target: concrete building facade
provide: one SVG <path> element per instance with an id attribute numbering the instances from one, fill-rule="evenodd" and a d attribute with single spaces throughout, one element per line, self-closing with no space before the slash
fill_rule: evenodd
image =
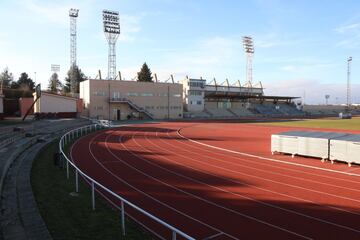
<path id="1" fill-rule="evenodd" d="M 93 79 L 80 82 L 80 98 L 83 99 L 84 109 L 83 115 L 93 118 L 116 120 L 137 119 L 177 119 L 183 117 L 182 85 L 175 83 L 165 83 L 147 82 L 108 80 L 96 80 Z"/>
<path id="2" fill-rule="evenodd" d="M 2 95 L 1 91 L 0 93 L 0 119 L 2 119 L 4 111 L 3 102 L 4 95 Z"/>
<path id="3" fill-rule="evenodd" d="M 206 80 L 200 79 L 191 79 L 187 78 L 182 81 L 183 87 L 183 99 L 185 111 L 192 112 L 199 112 L 204 110 L 204 102 L 205 90 Z"/>
<path id="4" fill-rule="evenodd" d="M 34 113 L 74 113 L 78 112 L 77 105 L 77 101 L 78 103 L 79 99 L 71 97 L 64 96 L 56 94 L 43 91 L 42 90 L 40 99 L 35 103 L 34 108 Z M 35 101 L 37 97 L 35 92 L 34 95 L 34 101 Z"/>

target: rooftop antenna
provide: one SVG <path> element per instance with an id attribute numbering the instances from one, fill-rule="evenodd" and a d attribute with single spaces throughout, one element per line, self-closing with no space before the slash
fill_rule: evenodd
<path id="1" fill-rule="evenodd" d="M 253 41 L 252 37 L 247 36 L 243 36 L 242 39 L 244 49 L 246 57 L 246 80 L 249 86 L 252 86 L 252 61 L 254 53 L 254 48 Z"/>
<path id="2" fill-rule="evenodd" d="M 348 111 L 350 111 L 351 101 L 351 86 L 350 82 L 351 68 L 352 57 L 349 57 L 347 61 L 347 105 Z"/>
<path id="3" fill-rule="evenodd" d="M 77 57 L 77 20 L 79 9 L 75 9 L 71 8 L 69 11 L 70 23 L 70 67 L 74 66 L 76 65 Z"/>
<path id="4" fill-rule="evenodd" d="M 103 29 L 109 46 L 108 57 L 108 77 L 107 75 L 108 80 L 114 80 L 116 76 L 116 47 L 115 49 L 117 39 L 120 34 L 119 12 L 115 11 L 105 10 L 103 10 Z"/>

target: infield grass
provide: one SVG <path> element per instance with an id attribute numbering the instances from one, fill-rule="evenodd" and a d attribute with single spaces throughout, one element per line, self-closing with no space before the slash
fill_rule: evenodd
<path id="1" fill-rule="evenodd" d="M 74 174 L 72 173 L 69 180 L 66 179 L 66 171 L 58 167 L 53 164 L 53 153 L 57 150 L 58 144 L 58 140 L 46 145 L 36 158 L 32 167 L 31 176 L 31 183 L 36 200 L 41 214 L 54 240 L 89 239 L 102 239 L 153 239 L 131 221 L 126 221 L 126 237 L 122 237 L 119 213 L 113 209 L 100 198 L 96 198 L 96 209 L 94 212 L 91 207 L 91 193 L 89 187 L 81 181 L 79 187 L 80 191 L 78 196 L 71 196 L 70 193 L 75 191 L 75 184 Z"/>
<path id="2" fill-rule="evenodd" d="M 295 127 L 316 128 L 338 129 L 341 130 L 360 130 L 360 119 L 358 116 L 357 118 L 347 119 L 317 119 L 301 120 L 279 121 L 274 122 L 258 123 L 256 124 L 267 125 L 276 126 Z"/>

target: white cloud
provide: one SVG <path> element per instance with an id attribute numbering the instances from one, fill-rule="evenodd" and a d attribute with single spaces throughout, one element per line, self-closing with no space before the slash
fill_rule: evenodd
<path id="1" fill-rule="evenodd" d="M 340 104 L 346 102 L 346 84 L 332 83 L 334 84 L 325 84 L 313 79 L 290 79 L 274 82 L 265 90 L 266 95 L 279 95 L 294 96 L 301 97 L 303 101 L 305 96 L 305 103 L 310 104 L 325 104 L 325 95 L 328 94 L 330 95 L 329 104 Z M 352 99 L 352 103 L 360 102 L 360 97 L 354 93 L 360 92 L 360 84 L 352 84 L 352 91 L 353 92 Z"/>
<path id="2" fill-rule="evenodd" d="M 344 25 L 336 28 L 335 31 L 342 34 L 345 33 L 349 32 L 358 31 L 360 28 L 360 23 L 353 23 L 345 25 Z"/>
<path id="3" fill-rule="evenodd" d="M 28 16 L 32 19 L 37 20 L 44 23 L 54 23 L 68 26 L 69 19 L 66 17 L 71 6 L 71 5 L 63 2 L 59 3 L 49 2 L 41 2 L 34 0 L 21 0 L 17 2 L 20 7 L 24 9 L 28 12 Z"/>

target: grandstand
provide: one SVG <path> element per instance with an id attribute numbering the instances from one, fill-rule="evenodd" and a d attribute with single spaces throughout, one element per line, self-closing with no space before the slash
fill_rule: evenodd
<path id="1" fill-rule="evenodd" d="M 344 105 L 303 105 L 303 110 L 307 115 L 312 116 L 337 116 L 341 113 L 347 112 L 347 107 Z M 357 106 L 351 106 L 350 111 L 353 115 L 360 115 L 360 108 Z"/>
<path id="2" fill-rule="evenodd" d="M 265 117 L 288 117 L 303 116 L 306 114 L 296 106 L 292 101 L 298 97 L 280 96 L 265 96 L 261 82 L 256 85 L 241 85 L 239 81 L 234 85 L 230 85 L 227 79 L 223 84 L 217 84 L 215 79 L 208 84 L 206 84 L 206 79 L 193 79 L 187 78 L 182 81 L 183 87 L 184 116 L 195 118 L 242 118 Z"/>

